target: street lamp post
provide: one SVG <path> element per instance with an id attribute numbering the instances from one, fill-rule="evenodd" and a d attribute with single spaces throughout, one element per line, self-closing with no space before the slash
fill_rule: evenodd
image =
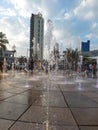
<path id="1" fill-rule="evenodd" d="M 12 47 L 13 57 L 13 62 L 15 62 L 14 59 L 15 61 L 15 56 L 16 48 L 15 43 Z"/>

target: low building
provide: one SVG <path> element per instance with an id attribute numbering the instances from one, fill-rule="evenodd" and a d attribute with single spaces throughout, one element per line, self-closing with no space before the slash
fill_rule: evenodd
<path id="1" fill-rule="evenodd" d="M 0 50 L 0 61 L 3 62 L 4 62 L 4 57 L 6 59 L 7 63 L 12 64 L 10 63 L 14 62 L 14 53 L 17 51 L 13 50 Z"/>
<path id="2" fill-rule="evenodd" d="M 91 57 L 98 57 L 98 50 L 91 50 L 93 51 L 82 52 L 80 53 L 84 56 Z"/>

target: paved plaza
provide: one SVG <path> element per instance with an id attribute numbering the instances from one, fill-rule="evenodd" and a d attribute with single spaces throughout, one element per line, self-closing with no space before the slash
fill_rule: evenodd
<path id="1" fill-rule="evenodd" d="M 66 74 L 62 72 L 52 72 L 48 74 L 46 74 L 43 72 L 34 72 L 34 74 L 30 74 L 22 72 L 7 72 L 9 73 L 0 74 L 0 130 L 98 130 L 98 79 L 96 78 L 89 78 L 81 76 L 82 75 L 78 76 L 75 74 L 71 74 L 73 75 L 66 76 Z"/>

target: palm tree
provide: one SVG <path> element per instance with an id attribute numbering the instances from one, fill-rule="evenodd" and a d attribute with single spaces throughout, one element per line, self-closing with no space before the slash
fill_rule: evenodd
<path id="1" fill-rule="evenodd" d="M 71 62 L 71 60 L 72 56 L 71 58 L 72 53 L 72 49 L 70 48 L 66 48 L 66 56 L 69 63 Z"/>
<path id="2" fill-rule="evenodd" d="M 25 56 L 21 56 L 17 58 L 19 59 L 18 60 L 20 64 L 24 64 L 22 63 L 27 62 L 27 58 Z"/>
<path id="3" fill-rule="evenodd" d="M 4 57 L 4 53 L 7 48 L 6 49 L 6 44 L 8 44 L 9 43 L 5 34 L 1 32 L 0 33 L 0 57 Z"/>
<path id="4" fill-rule="evenodd" d="M 9 43 L 7 39 L 6 35 L 1 32 L 0 33 L 0 46 L 4 49 L 2 50 L 6 50 L 6 44 L 8 44 Z"/>
<path id="5" fill-rule="evenodd" d="M 77 65 L 79 58 L 79 53 L 77 48 L 74 50 L 72 50 L 72 64 L 73 70 L 76 70 L 77 69 Z"/>
<path id="6" fill-rule="evenodd" d="M 76 70 L 78 61 L 79 59 L 79 53 L 77 48 L 74 50 L 70 48 L 66 48 L 66 53 L 65 54 L 69 64 L 70 64 L 70 66 L 72 70 Z"/>

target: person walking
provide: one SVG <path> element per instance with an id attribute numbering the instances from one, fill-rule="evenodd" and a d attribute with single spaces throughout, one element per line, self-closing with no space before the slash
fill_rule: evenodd
<path id="1" fill-rule="evenodd" d="M 96 66 L 95 62 L 92 66 L 92 73 L 93 73 L 92 77 L 96 77 L 96 73 L 97 69 L 96 70 Z"/>

